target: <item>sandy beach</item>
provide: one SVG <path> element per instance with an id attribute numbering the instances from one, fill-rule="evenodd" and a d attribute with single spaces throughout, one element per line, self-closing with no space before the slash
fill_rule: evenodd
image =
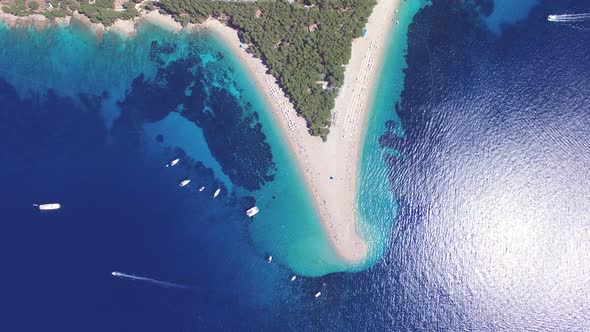
<path id="1" fill-rule="evenodd" d="M 143 11 L 140 16 L 130 20 L 116 20 L 113 25 L 107 27 L 100 23 L 92 23 L 89 18 L 76 12 L 71 16 L 60 18 L 49 19 L 44 16 L 39 14 L 35 14 L 23 17 L 16 16 L 0 11 L 0 21 L 5 22 L 10 28 L 19 27 L 35 27 L 39 29 L 44 29 L 51 25 L 57 25 L 70 26 L 72 19 L 87 26 L 99 37 L 107 31 L 114 32 L 126 38 L 132 37 L 136 32 L 138 27 L 141 22 L 146 21 L 159 26 L 164 29 L 174 32 L 179 32 L 183 29 L 180 23 L 176 22 L 170 15 L 163 15 L 156 11 L 147 12 Z M 196 28 L 199 26 L 193 25 L 189 25 L 188 29 Z"/>
<path id="2" fill-rule="evenodd" d="M 10 14 L 5 13 L 0 10 L 0 21 L 5 22 L 8 26 L 12 28 L 17 27 L 26 27 L 33 26 L 38 28 L 43 29 L 52 24 L 62 25 L 67 26 L 70 24 L 71 17 L 59 18 L 52 20 L 47 19 L 45 16 L 38 14 L 31 15 L 24 17 L 15 16 Z"/>
<path id="3" fill-rule="evenodd" d="M 337 253 L 348 263 L 359 263 L 365 258 L 368 248 L 366 241 L 358 234 L 356 226 L 358 221 L 356 212 L 358 172 L 367 116 L 371 107 L 371 100 L 382 60 L 388 36 L 395 19 L 395 12 L 399 5 L 399 0 L 379 0 L 367 24 L 368 33 L 365 37 L 354 40 L 352 48 L 352 57 L 346 68 L 344 84 L 336 101 L 333 113 L 333 123 L 327 142 L 322 142 L 320 138 L 309 135 L 303 118 L 297 116 L 294 108 L 272 76 L 268 74 L 264 64 L 241 48 L 236 31 L 215 20 L 209 20 L 203 25 L 222 38 L 249 70 L 259 89 L 264 95 L 282 131 L 303 174 L 323 224 Z"/>
<path id="4" fill-rule="evenodd" d="M 264 96 L 286 140 L 299 167 L 324 227 L 334 248 L 344 261 L 350 263 L 359 263 L 365 258 L 368 248 L 367 242 L 357 233 L 358 216 L 356 212 L 358 171 L 366 123 L 374 88 L 382 62 L 384 51 L 400 0 L 378 0 L 366 27 L 368 31 L 367 36 L 353 40 L 351 60 L 346 67 L 344 83 L 335 102 L 331 131 L 325 144 L 319 137 L 310 137 L 303 118 L 297 116 L 295 109 L 260 59 L 255 58 L 240 47 L 240 42 L 236 31 L 216 20 L 211 19 L 200 25 L 190 25 L 184 29 L 195 30 L 206 29 L 220 37 L 235 54 L 250 73 L 259 90 Z M 87 23 L 99 36 L 109 29 L 128 37 L 134 34 L 139 23 L 143 20 L 147 20 L 171 31 L 182 31 L 181 25 L 169 16 L 155 12 L 143 12 L 141 16 L 133 20 L 115 22 L 113 26 L 106 28 L 101 24 L 92 24 L 89 19 L 78 14 L 74 15 L 74 19 Z M 8 22 L 10 26 L 31 25 L 43 28 L 50 22 L 40 14 L 22 18 L 0 13 L 0 20 Z M 62 20 L 61 24 L 70 24 L 69 18 Z"/>

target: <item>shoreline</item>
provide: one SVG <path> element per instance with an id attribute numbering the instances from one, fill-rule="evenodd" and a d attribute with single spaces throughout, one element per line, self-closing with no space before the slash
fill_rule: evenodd
<path id="1" fill-rule="evenodd" d="M 199 25 L 189 24 L 185 29 L 169 15 L 160 14 L 158 11 L 142 12 L 139 16 L 129 20 L 124 20 L 118 19 L 110 26 L 105 26 L 101 23 L 92 23 L 89 18 L 76 12 L 71 16 L 60 18 L 49 19 L 44 16 L 39 14 L 35 14 L 23 17 L 16 16 L 0 11 L 0 22 L 4 22 L 9 28 L 16 28 L 20 27 L 25 28 L 33 27 L 41 30 L 53 26 L 71 26 L 73 20 L 83 24 L 99 37 L 106 32 L 113 32 L 124 38 L 130 38 L 134 36 L 137 31 L 138 26 L 144 21 L 149 21 L 150 23 L 172 32 L 180 32 L 184 29 L 192 30 L 199 27 Z"/>
<path id="2" fill-rule="evenodd" d="M 330 131 L 327 142 L 322 142 L 320 138 L 309 135 L 304 118 L 298 116 L 292 104 L 284 94 L 273 76 L 267 73 L 267 68 L 260 59 L 254 57 L 241 48 L 237 31 L 216 20 L 208 20 L 198 27 L 207 29 L 222 39 L 253 78 L 287 141 L 300 172 L 304 175 L 306 186 L 331 244 L 340 258 L 348 265 L 362 263 L 367 256 L 369 248 L 368 239 L 363 239 L 358 231 L 359 216 L 357 210 L 358 179 L 364 139 L 377 83 L 379 70 L 383 64 L 383 58 L 399 5 L 399 0 L 378 0 L 366 26 L 368 34 L 353 41 L 351 59 L 346 67 L 344 82 L 336 99 Z"/>
<path id="3" fill-rule="evenodd" d="M 305 183 L 314 207 L 333 249 L 346 265 L 356 265 L 362 263 L 367 256 L 369 248 L 368 239 L 363 239 L 358 231 L 359 216 L 357 212 L 358 190 L 358 181 L 363 144 L 369 116 L 389 35 L 392 29 L 400 0 L 378 0 L 366 24 L 368 34 L 353 40 L 351 58 L 345 69 L 344 82 L 335 101 L 335 107 L 332 111 L 332 124 L 327 142 L 309 134 L 304 119 L 298 116 L 293 106 L 261 60 L 246 52 L 241 46 L 237 31 L 215 19 L 210 19 L 202 24 L 193 24 L 183 27 L 170 16 L 155 11 L 145 12 L 131 20 L 118 20 L 110 27 L 93 23 L 85 16 L 78 14 L 62 19 L 50 20 L 41 15 L 18 17 L 0 12 L 0 21 L 7 23 L 9 27 L 32 26 L 43 29 L 53 24 L 69 26 L 73 19 L 89 27 L 100 38 L 106 31 L 112 31 L 124 38 L 131 38 L 136 32 L 138 27 L 144 20 L 172 32 L 191 31 L 208 31 L 222 39 L 252 77 L 286 140 L 300 172 L 305 177 Z"/>

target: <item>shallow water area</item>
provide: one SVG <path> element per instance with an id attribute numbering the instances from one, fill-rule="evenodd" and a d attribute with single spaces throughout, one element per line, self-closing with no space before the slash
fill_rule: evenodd
<path id="1" fill-rule="evenodd" d="M 399 150 L 381 147 L 381 137 L 387 129 L 399 137 L 403 137 L 403 126 L 395 110 L 404 86 L 404 70 L 407 66 L 405 58 L 407 53 L 407 33 L 413 17 L 421 8 L 428 5 L 428 1 L 401 2 L 397 19 L 399 23 L 392 26 L 392 30 L 385 45 L 384 63 L 380 71 L 379 79 L 372 97 L 371 110 L 368 116 L 365 135 L 361 153 L 358 196 L 357 200 L 359 208 L 357 223 L 358 230 L 369 246 L 368 255 L 364 262 L 353 269 L 361 270 L 372 266 L 381 259 L 389 247 L 394 226 L 399 213 L 399 208 L 396 196 L 388 179 L 390 172 L 386 161 L 399 156 Z"/>
<path id="2" fill-rule="evenodd" d="M 584 286 L 588 268 L 589 224 L 588 185 L 589 157 L 587 126 L 588 118 L 588 38 L 587 21 L 570 26 L 547 21 L 547 15 L 555 13 L 589 13 L 590 9 L 585 1 L 540 1 L 528 4 L 513 2 L 510 11 L 503 17 L 502 1 L 463 2 L 434 1 L 415 16 L 409 30 L 404 87 L 393 119 L 380 139 L 382 150 L 398 152 L 387 160 L 390 182 L 399 202 L 399 214 L 388 253 L 380 264 L 344 286 L 352 290 L 344 302 L 371 303 L 367 308 L 356 307 L 347 312 L 353 316 L 348 322 L 365 321 L 364 328 L 371 330 L 385 327 L 392 330 L 587 330 L 589 325 L 587 291 Z"/>
<path id="3" fill-rule="evenodd" d="M 500 35 L 503 25 L 509 26 L 509 25 L 517 23 L 526 18 L 534 7 L 538 5 L 538 0 L 521 0 L 517 1 L 505 0 L 493 0 L 488 7 L 492 7 L 491 13 L 484 19 L 489 29 L 495 33 Z"/>
<path id="4" fill-rule="evenodd" d="M 290 283 L 291 267 L 298 273 L 320 275 L 341 268 L 317 219 L 298 175 L 255 90 L 249 90 L 248 78 L 229 53 L 209 34 L 172 33 L 145 23 L 131 40 L 109 32 L 98 38 L 87 28 L 75 23 L 70 27 L 53 26 L 43 30 L 0 27 L 0 119 L 2 199 L 7 205 L 0 238 L 3 251 L 13 253 L 6 260 L 7 269 L 21 272 L 1 277 L 3 282 L 15 286 L 3 296 L 11 303 L 10 319 L 2 322 L 3 326 L 28 330 L 48 326 L 70 330 L 104 330 L 116 325 L 120 329 L 165 330 L 172 328 L 241 329 L 248 327 L 281 329 L 298 324 L 283 319 L 287 313 L 301 309 L 277 308 L 278 303 L 296 303 L 317 290 L 317 282 L 300 277 L 297 283 Z M 42 214 L 31 205 L 48 201 L 60 202 L 63 209 Z M 159 287 L 157 283 L 141 283 L 141 277 L 187 286 L 183 288 Z M 245 214 L 245 210 L 255 204 L 262 210 L 252 223 Z M 113 277 L 112 271 L 133 275 L 140 279 Z M 39 321 L 23 320 L 29 311 L 35 313 Z M 182 159 L 176 166 L 165 167 L 174 158 Z M 178 185 L 184 178 L 192 180 L 185 188 Z M 232 320 L 224 315 L 230 309 L 235 314 Z M 273 265 L 266 262 L 267 255 L 274 255 Z M 274 315 L 257 315 L 273 308 Z M 219 188 L 219 197 L 212 195 Z"/>
<path id="5" fill-rule="evenodd" d="M 589 22 L 570 24 L 547 22 L 547 14 L 590 12 L 586 1 L 540 1 L 502 11 L 502 1 L 462 2 L 443 0 L 430 3 L 403 2 L 399 25 L 394 26 L 391 42 L 367 129 L 360 176 L 361 231 L 370 239 L 373 254 L 358 273 L 334 273 L 318 278 L 296 277 L 288 267 L 298 265 L 314 276 L 344 268 L 336 263 L 278 133 L 255 90 L 247 83 L 247 75 L 215 40 L 183 34 L 177 36 L 150 26 L 127 43 L 108 34 L 100 41 L 83 29 L 50 28 L 41 32 L 0 28 L 0 176 L 3 216 L 0 226 L 0 247 L 6 272 L 1 277 L 6 311 L 0 323 L 2 330 L 197 330 L 393 331 L 480 330 L 590 330 L 587 278 L 590 272 L 589 139 Z M 182 285 L 189 289 L 170 288 L 112 277 L 112 270 Z M 59 213 L 41 213 L 30 204 L 56 201 L 63 204 Z M 243 211 L 254 203 L 262 209 L 252 224 Z M 182 161 L 175 167 L 164 166 L 178 156 Z M 193 181 L 185 188 L 177 185 L 185 177 Z M 216 199 L 211 196 L 216 187 L 223 189 Z M 47 45 L 60 45 L 63 55 L 55 50 Z M 193 135 L 199 142 L 184 142 Z M 323 260 L 309 261 L 319 253 Z M 264 260 L 272 253 L 272 265 Z"/>

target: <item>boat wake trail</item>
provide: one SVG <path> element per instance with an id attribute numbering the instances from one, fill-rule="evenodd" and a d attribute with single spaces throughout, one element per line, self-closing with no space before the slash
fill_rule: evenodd
<path id="1" fill-rule="evenodd" d="M 590 21 L 590 13 L 584 13 L 580 14 L 569 14 L 553 15 L 549 15 L 547 18 L 548 21 L 555 22 L 577 22 Z"/>
<path id="2" fill-rule="evenodd" d="M 126 279 L 136 281 L 144 282 L 154 284 L 163 287 L 168 288 L 191 289 L 193 288 L 185 285 L 168 282 L 145 277 L 138 276 L 127 274 L 120 272 L 115 271 L 110 274 L 116 277 L 123 279 Z"/>

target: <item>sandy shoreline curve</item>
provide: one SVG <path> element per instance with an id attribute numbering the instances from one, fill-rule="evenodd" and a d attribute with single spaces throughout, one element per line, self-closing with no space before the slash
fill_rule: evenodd
<path id="1" fill-rule="evenodd" d="M 337 254 L 348 264 L 360 264 L 366 256 L 369 248 L 366 239 L 363 239 L 357 230 L 358 221 L 357 206 L 358 181 L 360 161 L 367 121 L 385 50 L 395 19 L 400 0 L 379 0 L 366 24 L 367 36 L 353 40 L 351 59 L 345 70 L 344 83 L 335 102 L 328 141 L 324 143 L 319 137 L 310 136 L 303 118 L 297 116 L 294 107 L 277 83 L 275 78 L 267 73 L 267 68 L 260 59 L 254 57 L 241 48 L 239 39 L 236 31 L 216 20 L 209 20 L 201 25 L 219 36 L 240 60 L 254 79 L 259 91 L 263 94 L 278 124 L 305 179 L 306 184 L 330 241 Z"/>
<path id="2" fill-rule="evenodd" d="M 118 20 L 110 27 L 92 23 L 84 16 L 76 14 L 71 17 L 89 26 L 98 36 L 107 31 L 113 31 L 124 37 L 130 37 L 134 35 L 139 24 L 145 20 L 171 31 L 209 31 L 218 36 L 234 54 L 252 77 L 259 91 L 264 97 L 281 131 L 302 174 L 317 212 L 332 246 L 345 264 L 360 264 L 367 255 L 369 248 L 367 241 L 357 232 L 357 226 L 360 221 L 357 211 L 357 200 L 359 168 L 364 136 L 371 105 L 389 34 L 392 29 L 400 0 L 378 0 L 366 24 L 367 34 L 353 41 L 351 58 L 345 70 L 344 83 L 339 92 L 332 115 L 331 131 L 325 144 L 319 137 L 310 136 L 307 130 L 305 120 L 297 115 L 294 107 L 261 60 L 252 56 L 241 45 L 237 31 L 214 19 L 210 19 L 199 25 L 190 24 L 185 29 L 170 16 L 161 14 L 156 11 L 142 13 L 140 17 L 126 21 Z M 70 17 L 51 22 L 40 14 L 22 18 L 0 12 L 0 19 L 10 26 L 34 26 L 42 29 L 53 23 L 68 25 L 72 23 Z"/>

